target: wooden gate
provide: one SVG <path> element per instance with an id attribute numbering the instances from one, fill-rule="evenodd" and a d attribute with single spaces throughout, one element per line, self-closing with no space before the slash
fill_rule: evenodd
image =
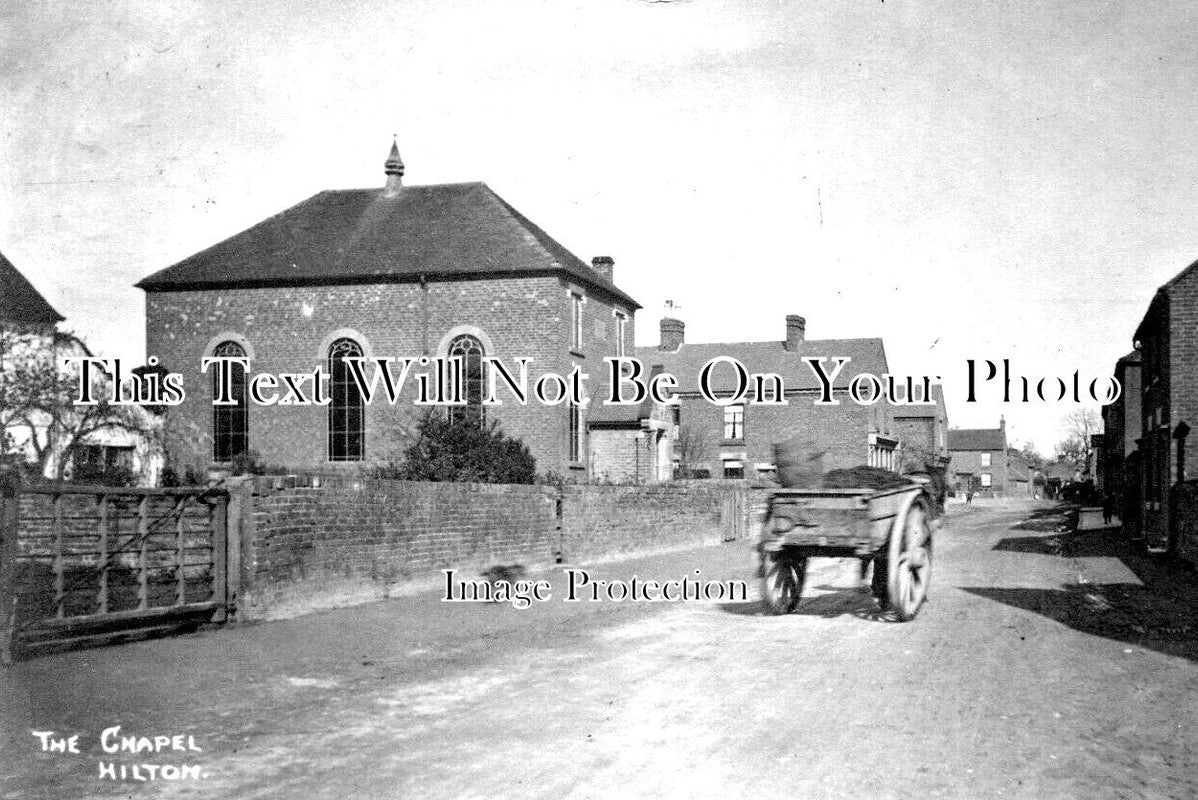
<path id="1" fill-rule="evenodd" d="M 21 486 L 11 475 L 4 477 L 0 514 L 0 600 L 4 613 L 0 620 L 0 655 L 8 660 L 13 651 L 55 647 L 77 647 L 226 619 L 228 599 L 227 492 L 222 488 L 185 488 L 155 489 L 74 485 L 65 483 Z"/>

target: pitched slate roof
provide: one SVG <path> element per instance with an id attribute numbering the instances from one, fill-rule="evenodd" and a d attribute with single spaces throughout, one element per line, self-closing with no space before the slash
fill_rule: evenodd
<path id="1" fill-rule="evenodd" d="M 896 419 L 936 418 L 944 405 L 942 385 L 938 383 L 932 383 L 930 392 L 933 405 L 921 405 L 895 406 L 894 415 Z M 916 390 L 916 395 L 918 399 L 920 389 L 919 384 L 915 382 Z M 903 387 L 900 391 L 905 391 L 905 382 Z"/>
<path id="2" fill-rule="evenodd" d="M 639 404 L 604 404 L 605 400 L 610 397 L 610 383 L 604 378 L 590 395 L 590 404 L 587 416 L 587 427 L 621 428 L 628 427 L 640 427 L 641 420 L 650 419 L 655 403 L 648 396 Z M 646 367 L 649 377 L 656 375 L 663 370 L 657 363 Z"/>
<path id="3" fill-rule="evenodd" d="M 1116 361 L 1116 366 L 1130 366 L 1143 364 L 1140 350 L 1133 350 Z"/>
<path id="4" fill-rule="evenodd" d="M 481 182 L 405 187 L 392 195 L 381 189 L 324 191 L 248 229 L 143 279 L 136 285 L 148 292 L 262 286 L 347 284 L 419 280 L 422 275 L 432 279 L 479 277 L 510 274 L 562 273 L 591 289 L 598 289 L 637 309 L 640 305 L 547 234 Z"/>
<path id="5" fill-rule="evenodd" d="M 1198 260 L 1183 269 L 1171 279 L 1160 286 L 1154 294 L 1145 313 L 1135 331 L 1133 335 L 1133 340 L 1139 340 L 1143 338 L 1143 333 L 1155 311 L 1159 308 L 1161 303 L 1167 301 L 1171 291 L 1176 285 L 1194 275 L 1198 269 Z"/>
<path id="6" fill-rule="evenodd" d="M 1008 448 L 1007 453 L 1007 472 L 1009 479 L 1023 481 L 1029 481 L 1034 471 L 1022 453 L 1018 450 L 1014 448 Z"/>
<path id="7" fill-rule="evenodd" d="M 2 253 L 0 254 L 0 321 L 24 324 L 54 324 L 64 319 Z"/>
<path id="8" fill-rule="evenodd" d="M 846 357 L 851 359 L 837 375 L 834 387 L 845 388 L 858 373 L 869 372 L 881 377 L 888 369 L 882 338 L 848 339 L 804 340 L 797 351 L 786 351 L 783 342 L 683 343 L 677 351 L 663 351 L 655 347 L 637 347 L 634 355 L 644 364 L 661 364 L 664 370 L 677 378 L 680 392 L 697 392 L 701 369 L 709 360 L 718 356 L 728 356 L 739 360 L 750 373 L 775 373 L 782 376 L 786 391 L 820 389 L 820 382 L 811 367 L 800 359 L 806 357 L 827 358 L 822 367 L 828 375 L 834 370 L 833 358 Z M 717 391 L 731 391 L 736 388 L 733 369 L 721 365 L 712 372 L 712 387 Z M 766 391 L 772 390 L 767 382 Z"/>
<path id="9" fill-rule="evenodd" d="M 948 431 L 948 450 L 953 451 L 1004 451 L 1005 445 L 1003 429 L 956 429 Z"/>

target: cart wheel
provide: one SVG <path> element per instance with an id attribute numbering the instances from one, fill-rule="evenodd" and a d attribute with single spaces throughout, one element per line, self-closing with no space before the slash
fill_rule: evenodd
<path id="1" fill-rule="evenodd" d="M 767 554 L 762 585 L 762 593 L 763 603 L 767 613 L 776 615 L 787 614 L 793 611 L 800 599 L 805 578 L 806 558 L 791 558 L 781 553 Z"/>
<path id="2" fill-rule="evenodd" d="M 894 612 L 901 621 L 909 621 L 915 617 L 926 599 L 931 575 L 932 553 L 932 540 L 927 511 L 922 503 L 916 501 L 909 510 L 902 531 L 892 532 L 886 555 L 886 597 L 883 607 Z"/>

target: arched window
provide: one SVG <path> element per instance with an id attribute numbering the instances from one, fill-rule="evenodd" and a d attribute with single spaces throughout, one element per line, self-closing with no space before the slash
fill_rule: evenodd
<path id="1" fill-rule="evenodd" d="M 464 360 L 464 395 L 467 406 L 449 406 L 449 418 L 452 423 L 463 422 L 482 425 L 485 419 L 483 405 L 485 373 L 483 361 L 484 349 L 479 339 L 470 335 L 461 335 L 451 341 L 448 351 L 449 358 L 460 358 Z"/>
<path id="2" fill-rule="evenodd" d="M 229 398 L 233 400 L 233 405 L 213 405 L 213 459 L 217 462 L 227 462 L 248 452 L 248 415 L 246 371 L 240 364 L 230 364 Z M 213 357 L 246 357 L 246 350 L 235 341 L 223 341 L 213 349 Z M 216 368 L 213 372 L 213 398 L 218 398 L 222 370 Z"/>
<path id="3" fill-rule="evenodd" d="M 328 439 L 328 460 L 333 461 L 361 461 L 364 457 L 364 402 L 359 388 L 352 378 L 349 366 L 343 359 L 363 357 L 362 347 L 352 339 L 342 338 L 333 342 L 329 349 L 329 367 L 331 395 L 329 404 Z"/>

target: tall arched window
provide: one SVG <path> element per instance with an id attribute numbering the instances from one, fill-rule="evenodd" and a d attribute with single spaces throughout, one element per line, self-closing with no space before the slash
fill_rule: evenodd
<path id="1" fill-rule="evenodd" d="M 479 339 L 468 334 L 456 337 L 449 345 L 448 354 L 450 358 L 461 358 L 464 362 L 464 394 L 467 406 L 449 406 L 449 418 L 451 423 L 464 422 L 482 425 L 485 419 L 483 405 L 485 373 L 483 361 L 484 349 Z"/>
<path id="2" fill-rule="evenodd" d="M 329 350 L 329 367 L 331 395 L 329 404 L 328 441 L 328 460 L 333 461 L 361 461 L 364 457 L 364 402 L 359 388 L 352 378 L 349 367 L 343 359 L 363 357 L 362 347 L 352 339 L 342 338 L 333 342 Z"/>
<path id="3" fill-rule="evenodd" d="M 217 462 L 227 462 L 248 452 L 248 412 L 246 370 L 238 364 L 230 364 L 230 374 L 229 395 L 234 405 L 213 405 L 213 459 Z M 246 357 L 244 346 L 230 340 L 219 343 L 213 350 L 213 357 Z M 216 368 L 213 372 L 213 398 L 218 397 L 221 370 Z"/>

